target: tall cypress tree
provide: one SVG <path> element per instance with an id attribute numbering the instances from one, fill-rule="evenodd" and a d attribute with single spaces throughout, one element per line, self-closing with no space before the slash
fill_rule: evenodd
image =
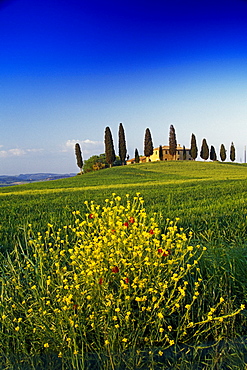
<path id="1" fill-rule="evenodd" d="M 125 163 L 127 151 L 126 146 L 125 136 L 124 129 L 122 123 L 120 123 L 119 126 L 119 133 L 118 131 L 119 139 L 119 146 L 118 144 L 119 152 L 119 156 L 122 163 L 123 166 L 126 162 Z"/>
<path id="2" fill-rule="evenodd" d="M 235 147 L 232 141 L 230 149 L 230 158 L 232 162 L 235 161 Z"/>
<path id="3" fill-rule="evenodd" d="M 187 158 L 185 146 L 183 146 L 183 160 L 186 160 Z"/>
<path id="4" fill-rule="evenodd" d="M 139 163 L 140 162 L 140 158 L 139 153 L 137 147 L 135 150 L 135 163 Z"/>
<path id="5" fill-rule="evenodd" d="M 194 134 L 192 132 L 191 139 L 191 143 L 190 154 L 193 160 L 195 160 L 196 159 L 198 154 L 198 150 L 196 142 L 196 138 Z"/>
<path id="6" fill-rule="evenodd" d="M 75 153 L 77 161 L 77 165 L 80 169 L 80 173 L 82 174 L 83 162 L 81 150 L 79 143 L 76 143 L 75 146 Z"/>
<path id="7" fill-rule="evenodd" d="M 144 154 L 146 157 L 150 157 L 153 153 L 153 144 L 150 130 L 149 129 L 148 127 L 145 132 L 144 147 Z"/>
<path id="8" fill-rule="evenodd" d="M 207 160 L 209 156 L 209 149 L 206 139 L 203 139 L 201 149 L 200 155 L 202 159 Z"/>
<path id="9" fill-rule="evenodd" d="M 224 145 L 222 144 L 221 143 L 220 152 L 220 156 L 222 162 L 223 160 L 223 163 L 226 159 L 226 150 Z"/>
<path id="10" fill-rule="evenodd" d="M 169 140 L 169 151 L 170 155 L 174 156 L 173 157 L 173 159 L 175 159 L 177 144 L 175 130 L 173 125 L 170 125 Z"/>
<path id="11" fill-rule="evenodd" d="M 159 147 L 159 157 L 160 161 L 163 161 L 163 149 L 161 144 Z"/>
<path id="12" fill-rule="evenodd" d="M 214 146 L 211 146 L 210 149 L 210 160 L 215 161 L 217 160 L 216 152 Z"/>
<path id="13" fill-rule="evenodd" d="M 115 153 L 113 141 L 111 131 L 109 127 L 106 127 L 105 132 L 105 149 L 106 161 L 112 168 L 112 165 L 116 158 Z"/>

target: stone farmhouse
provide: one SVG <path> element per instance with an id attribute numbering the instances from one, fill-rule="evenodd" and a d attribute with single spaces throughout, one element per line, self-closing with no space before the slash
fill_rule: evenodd
<path id="1" fill-rule="evenodd" d="M 163 156 L 163 161 L 178 160 L 183 160 L 183 147 L 181 147 L 179 143 L 176 149 L 176 153 L 174 159 L 173 157 L 169 152 L 169 146 L 162 146 Z M 140 156 L 140 163 L 160 161 L 159 156 L 159 147 L 153 149 L 153 153 L 150 157 Z M 192 160 L 192 158 L 190 154 L 190 149 L 185 148 L 186 154 L 186 160 Z M 135 158 L 126 161 L 127 165 L 135 163 Z"/>

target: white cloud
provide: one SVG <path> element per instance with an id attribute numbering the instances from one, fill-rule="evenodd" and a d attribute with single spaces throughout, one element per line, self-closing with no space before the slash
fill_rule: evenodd
<path id="1" fill-rule="evenodd" d="M 0 157 L 17 157 L 24 156 L 30 153 L 36 152 L 40 152 L 44 149 L 28 149 L 12 148 L 14 149 L 2 150 L 0 152 Z M 1 145 L 0 147 L 2 147 Z"/>
<path id="2" fill-rule="evenodd" d="M 3 150 L 1 151 L 0 152 L 0 157 L 7 157 L 8 156 L 8 152 Z"/>
<path id="3" fill-rule="evenodd" d="M 66 147 L 73 147 L 74 149 L 75 144 L 78 143 L 83 147 L 84 146 L 92 146 L 103 145 L 103 142 L 99 141 L 94 141 L 87 139 L 83 141 L 79 140 L 75 140 L 73 139 L 71 140 L 67 140 L 66 145 Z"/>
<path id="4" fill-rule="evenodd" d="M 35 153 L 33 152 L 37 153 L 35 152 L 41 152 L 45 149 L 27 149 L 26 152 L 30 153 L 28 152 Z"/>
<path id="5" fill-rule="evenodd" d="M 80 145 L 83 155 L 84 158 L 87 158 L 93 155 L 95 155 L 100 154 L 104 152 L 104 143 L 101 141 L 95 141 L 88 139 L 81 141 L 83 140 L 79 140 L 71 139 L 72 140 L 67 140 L 67 142 L 65 144 L 66 149 L 64 151 L 70 150 L 75 148 L 75 144 L 77 143 Z"/>
<path id="6" fill-rule="evenodd" d="M 16 148 L 14 149 L 12 149 L 8 150 L 8 154 L 11 156 L 21 156 L 26 154 L 26 151 L 22 149 Z"/>

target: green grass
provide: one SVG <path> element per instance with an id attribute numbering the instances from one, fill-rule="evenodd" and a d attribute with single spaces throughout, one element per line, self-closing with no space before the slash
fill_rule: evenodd
<path id="1" fill-rule="evenodd" d="M 75 223 L 72 212 L 78 210 L 83 214 L 88 212 L 83 201 L 92 199 L 103 206 L 106 198 L 110 198 L 113 192 L 124 198 L 127 193 L 132 197 L 138 192 L 144 197 L 147 214 L 157 213 L 161 229 L 164 229 L 167 218 L 171 219 L 180 218 L 179 227 L 183 227 L 186 233 L 193 232 L 192 245 L 199 244 L 208 248 L 199 264 L 202 272 L 205 292 L 201 298 L 199 307 L 201 311 L 207 311 L 208 305 L 216 301 L 222 296 L 229 299 L 229 309 L 235 309 L 247 301 L 247 281 L 246 277 L 247 265 L 247 166 L 243 164 L 212 162 L 165 162 L 142 164 L 112 168 L 67 179 L 2 188 L 0 190 L 0 245 L 3 258 L 15 249 L 26 244 L 28 225 L 31 224 L 34 235 L 46 233 L 48 223 L 54 224 L 54 229 Z M 152 365 L 154 369 L 246 369 L 246 338 L 247 333 L 246 310 L 242 313 L 225 325 L 211 333 L 211 338 L 219 342 L 213 347 L 200 349 L 199 342 L 190 349 L 177 346 L 177 356 L 167 354 L 159 366 L 154 354 Z M 51 369 L 57 363 L 58 368 L 61 368 L 60 360 L 53 361 L 51 353 Z M 17 368 L 13 361 L 9 359 L 10 363 L 6 369 Z M 209 345 L 209 338 L 205 336 L 204 346 Z M 125 369 L 124 357 L 121 369 Z M 39 359 L 34 368 L 39 368 Z M 97 361 L 89 358 L 88 363 Z M 143 358 L 148 355 L 144 351 Z"/>
<path id="2" fill-rule="evenodd" d="M 6 248 L 11 248 L 11 244 L 16 236 L 21 234 L 20 229 L 31 223 L 36 230 L 45 229 L 48 222 L 60 225 L 71 221 L 71 211 L 75 209 L 84 210 L 84 200 L 96 200 L 101 203 L 114 192 L 121 196 L 127 193 L 134 195 L 137 191 L 141 192 L 148 210 L 162 213 L 164 217 L 180 217 L 183 227 L 193 230 L 196 234 L 203 233 L 212 240 L 214 235 L 222 241 L 233 245 L 245 232 L 245 220 L 247 213 L 246 197 L 247 189 L 247 165 L 197 162 L 167 162 L 165 163 L 152 163 L 121 167 L 109 169 L 72 178 L 54 181 L 2 188 L 0 190 L 1 213 L 0 218 L 0 244 Z"/>

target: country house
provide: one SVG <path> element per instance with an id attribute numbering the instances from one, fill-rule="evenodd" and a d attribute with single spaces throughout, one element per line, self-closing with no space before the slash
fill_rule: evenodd
<path id="1" fill-rule="evenodd" d="M 169 152 L 169 146 L 162 146 L 163 157 L 163 161 L 178 160 L 184 160 L 183 151 L 183 147 L 181 147 L 179 143 L 176 149 L 176 151 L 175 157 L 174 158 Z M 160 160 L 159 157 L 159 147 L 153 149 L 153 153 L 150 157 L 140 156 L 140 163 L 150 162 L 155 162 Z M 190 149 L 185 148 L 186 156 L 186 160 L 192 160 L 192 158 L 190 154 Z M 127 165 L 135 163 L 135 158 L 133 158 L 126 161 Z"/>

